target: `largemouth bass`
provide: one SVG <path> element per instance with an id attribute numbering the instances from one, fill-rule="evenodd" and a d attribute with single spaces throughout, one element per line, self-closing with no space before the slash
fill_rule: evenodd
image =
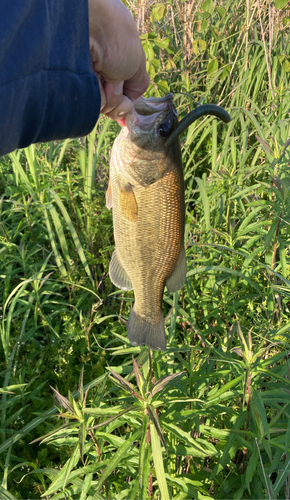
<path id="1" fill-rule="evenodd" d="M 177 115 L 173 102 L 173 96 L 170 94 L 163 98 L 140 98 L 136 100 L 132 111 L 126 117 L 126 125 L 114 142 L 110 162 L 110 181 L 106 197 L 108 208 L 113 208 L 113 217 L 115 245 L 109 268 L 109 274 L 112 282 L 118 287 L 124 290 L 134 290 L 135 302 L 127 324 L 128 336 L 133 345 L 146 345 L 155 350 L 166 350 L 166 342 L 162 299 L 165 285 L 170 294 L 183 287 L 186 277 L 186 261 L 184 245 L 185 208 L 184 195 L 184 187 L 181 152 L 178 135 L 188 124 L 188 120 L 182 127 L 182 121 L 177 128 Z M 198 116 L 217 113 L 211 109 L 219 107 L 208 105 L 202 114 L 199 107 Z"/>
<path id="2" fill-rule="evenodd" d="M 166 350 L 166 344 L 162 300 L 165 284 L 170 293 L 180 289 L 184 284 L 186 277 L 186 262 L 184 246 L 184 224 L 185 218 L 184 187 L 180 146 L 178 138 L 168 149 L 164 145 L 166 140 L 175 127 L 177 116 L 173 103 L 172 94 L 163 98 L 140 98 L 136 101 L 132 112 L 126 116 L 126 125 L 114 142 L 110 163 L 110 183 L 107 195 L 107 207 L 113 207 L 114 238 L 116 246 L 110 263 L 109 272 L 111 280 L 117 287 L 126 290 L 134 289 L 135 301 L 127 326 L 128 336 L 133 345 L 145 344 L 155 350 Z"/>

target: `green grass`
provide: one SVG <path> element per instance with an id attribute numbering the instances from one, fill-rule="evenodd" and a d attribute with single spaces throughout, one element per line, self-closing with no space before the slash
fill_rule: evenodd
<path id="1" fill-rule="evenodd" d="M 105 206 L 110 149 L 119 129 L 117 124 L 103 117 L 88 138 L 31 146 L 0 159 L 0 244 L 1 358 L 0 497 L 7 499 L 67 498 L 72 499 L 290 499 L 290 368 L 289 364 L 290 300 L 290 120 L 290 75 L 289 12 L 284 1 L 267 2 L 176 2 L 137 6 L 133 10 L 142 37 L 152 83 L 147 95 L 162 95 L 169 91 L 190 93 L 197 102 L 222 104 L 233 118 L 227 126 L 210 117 L 193 124 L 181 138 L 186 192 L 186 228 L 185 235 L 188 270 L 185 287 L 174 295 L 164 294 L 168 350 L 163 354 L 129 344 L 125 326 L 135 297 L 114 288 L 108 276 L 108 266 L 114 246 L 111 212 Z M 191 98 L 176 94 L 176 103 L 181 118 L 195 105 Z"/>

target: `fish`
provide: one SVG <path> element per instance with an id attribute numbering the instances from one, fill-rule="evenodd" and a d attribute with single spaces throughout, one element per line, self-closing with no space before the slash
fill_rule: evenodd
<path id="1" fill-rule="evenodd" d="M 170 294 L 182 289 L 186 279 L 187 268 L 184 241 L 185 217 L 185 199 L 181 149 L 179 136 L 189 123 L 203 114 L 215 114 L 225 120 L 230 119 L 219 110 L 223 109 L 213 105 L 197 106 L 194 116 L 182 120 L 179 124 L 173 94 L 160 98 L 150 97 L 146 99 L 142 96 L 135 101 L 131 112 L 126 115 L 126 124 L 114 141 L 110 161 L 110 176 L 106 199 L 106 206 L 113 211 L 113 219 L 115 246 L 109 266 L 109 276 L 114 286 L 127 291 L 134 290 L 135 301 L 127 325 L 128 337 L 133 346 L 145 345 L 154 350 L 166 351 L 166 338 L 162 302 L 165 285 Z"/>

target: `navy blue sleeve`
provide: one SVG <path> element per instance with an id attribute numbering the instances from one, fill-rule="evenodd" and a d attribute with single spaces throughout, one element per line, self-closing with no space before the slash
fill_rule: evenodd
<path id="1" fill-rule="evenodd" d="M 92 70 L 89 47 L 88 6 L 87 0 L 0 0 L 0 156 L 19 148 L 23 148 L 33 143 L 82 136 L 90 132 L 98 119 L 100 108 L 100 95 L 97 77 Z"/>

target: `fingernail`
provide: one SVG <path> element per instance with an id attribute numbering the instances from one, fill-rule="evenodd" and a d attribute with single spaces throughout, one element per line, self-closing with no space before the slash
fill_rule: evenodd
<path id="1" fill-rule="evenodd" d="M 117 116 L 121 118 L 125 116 L 127 113 L 125 112 L 119 112 Z"/>
<path id="2" fill-rule="evenodd" d="M 113 86 L 113 90 L 116 95 L 119 95 L 123 93 L 123 87 L 124 81 L 122 81 L 117 83 Z"/>

